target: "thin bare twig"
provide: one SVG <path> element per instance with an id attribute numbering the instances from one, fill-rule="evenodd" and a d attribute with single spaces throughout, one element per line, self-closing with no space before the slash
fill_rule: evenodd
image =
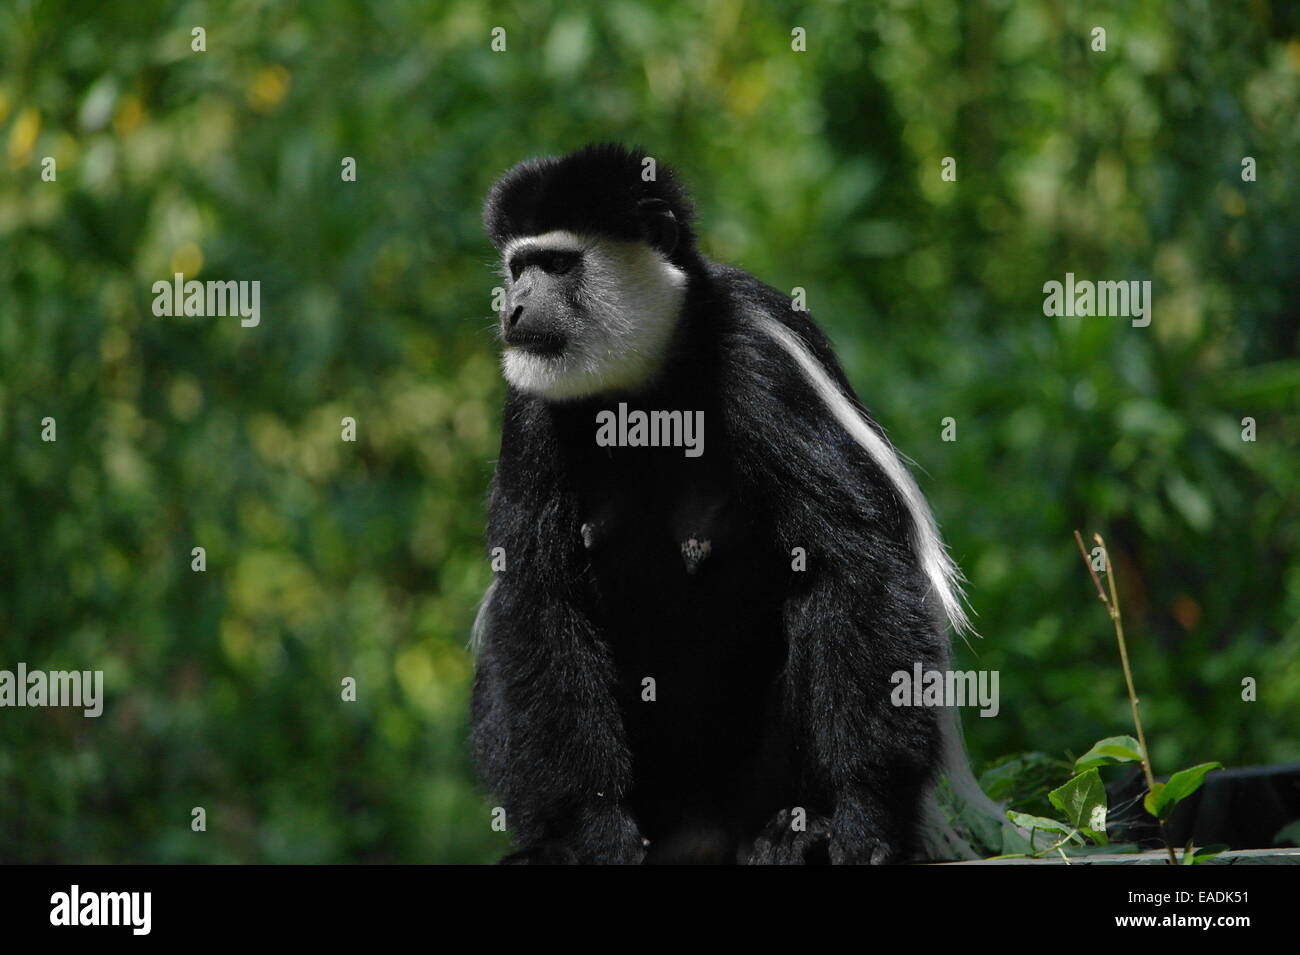
<path id="1" fill-rule="evenodd" d="M 1090 559 L 1079 531 L 1075 530 L 1074 535 L 1086 567 L 1096 587 L 1099 598 L 1106 607 L 1113 622 L 1142 758 L 1141 762 L 1149 792 L 1154 791 L 1156 785 L 1140 715 L 1140 702 L 1136 692 L 1128 657 L 1113 567 L 1106 544 L 1100 534 L 1094 534 L 1094 539 L 1101 548 L 1104 566 L 1107 572 L 1108 596 Z M 1164 821 L 1157 819 L 1172 864 L 1177 865 L 1177 858 L 1169 841 Z"/>

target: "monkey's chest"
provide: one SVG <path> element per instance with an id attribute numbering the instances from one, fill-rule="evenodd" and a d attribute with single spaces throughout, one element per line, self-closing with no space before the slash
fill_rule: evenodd
<path id="1" fill-rule="evenodd" d="M 588 578 L 598 610 L 598 626 L 616 664 L 617 692 L 634 747 L 645 753 L 659 748 L 689 762 L 691 752 L 710 750 L 720 737 L 744 736 L 760 718 L 764 692 L 779 667 L 784 650 L 779 627 L 783 587 L 761 515 L 745 512 L 736 496 L 717 484 L 681 487 L 671 495 L 648 490 L 638 501 L 617 493 L 594 498 L 586 509 L 581 533 L 589 560 Z"/>
<path id="2" fill-rule="evenodd" d="M 607 588 L 615 588 L 635 599 L 637 591 L 650 594 L 655 586 L 699 597 L 711 588 L 687 586 L 692 582 L 703 584 L 725 574 L 759 542 L 730 494 L 725 490 L 704 487 L 688 488 L 668 497 L 658 493 L 626 494 L 615 492 L 595 496 L 586 503 L 580 533 L 596 581 Z"/>

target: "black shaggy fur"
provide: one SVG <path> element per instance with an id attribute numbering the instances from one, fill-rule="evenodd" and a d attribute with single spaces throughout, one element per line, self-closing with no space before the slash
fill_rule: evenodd
<path id="1" fill-rule="evenodd" d="M 937 767 L 941 747 L 938 710 L 890 705 L 891 673 L 946 666 L 947 645 L 910 541 L 911 520 L 902 500 L 869 455 L 839 426 L 785 351 L 754 324 L 756 312 L 773 316 L 797 334 L 848 396 L 853 394 L 822 332 L 781 293 L 739 270 L 707 261 L 695 248 L 686 193 L 661 163 L 656 182 L 643 182 L 639 152 L 601 145 L 563 159 L 529 160 L 506 174 L 489 196 L 484 220 L 495 243 L 559 228 L 631 239 L 638 199 L 661 198 L 673 209 L 682 233 L 671 259 L 690 276 L 686 304 L 663 372 L 642 392 L 554 403 L 510 390 L 505 409 L 501 452 L 491 494 L 488 545 L 505 549 L 507 563 L 486 606 L 473 698 L 473 736 L 481 774 L 502 805 L 518 848 L 505 862 L 629 863 L 686 861 L 879 863 L 905 860 L 914 849 L 918 814 Z M 705 454 L 689 459 L 680 448 L 596 447 L 596 413 L 621 402 L 648 410 L 704 409 Z M 806 831 L 791 828 L 791 809 L 806 810 Z M 656 683 L 656 701 L 641 699 L 646 676 Z M 795 548 L 806 551 L 806 570 L 793 570 Z"/>

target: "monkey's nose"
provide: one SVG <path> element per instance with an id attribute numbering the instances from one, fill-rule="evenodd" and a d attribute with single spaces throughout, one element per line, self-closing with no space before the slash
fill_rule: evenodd
<path id="1" fill-rule="evenodd" d="M 523 309 L 523 305 L 517 305 L 508 318 L 507 323 L 507 327 L 512 328 L 517 324 L 522 313 Z"/>

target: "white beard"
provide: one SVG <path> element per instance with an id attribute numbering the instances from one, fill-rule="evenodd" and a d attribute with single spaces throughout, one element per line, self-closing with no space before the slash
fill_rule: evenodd
<path id="1" fill-rule="evenodd" d="M 660 369 L 685 300 L 687 276 L 659 252 L 644 242 L 628 242 L 557 231 L 512 241 L 502 253 L 505 262 L 522 247 L 580 251 L 583 255 L 584 276 L 581 304 L 587 316 L 582 328 L 564 328 L 567 344 L 561 355 L 537 355 L 517 348 L 507 348 L 503 357 L 504 376 L 516 389 L 551 400 L 574 399 L 608 392 L 636 390 L 649 382 Z"/>

